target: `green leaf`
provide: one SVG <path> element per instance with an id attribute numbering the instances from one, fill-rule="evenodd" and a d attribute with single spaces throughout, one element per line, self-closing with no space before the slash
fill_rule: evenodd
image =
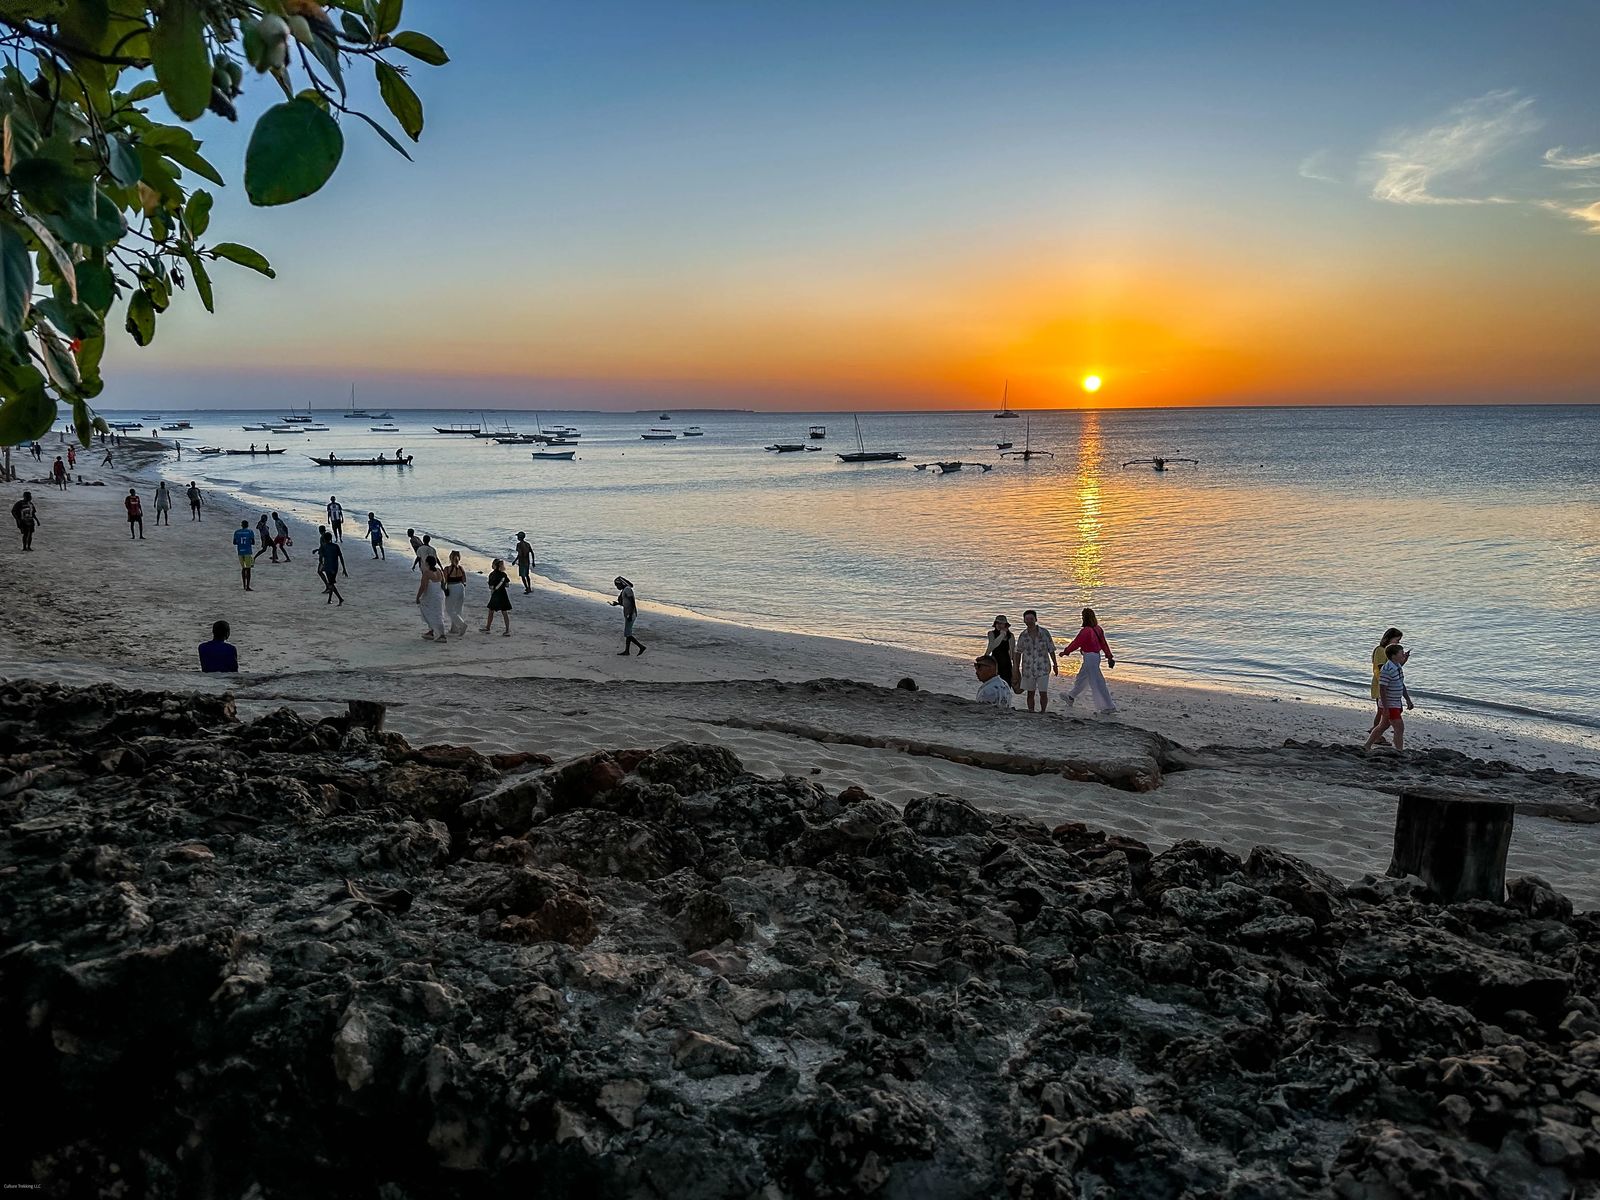
<path id="1" fill-rule="evenodd" d="M 209 225 L 210 212 L 213 204 L 213 196 L 203 189 L 197 189 L 190 195 L 184 210 L 184 223 L 193 238 L 199 238 L 204 234 Z"/>
<path id="2" fill-rule="evenodd" d="M 256 250 L 236 243 L 224 242 L 212 246 L 209 251 L 214 258 L 224 259 L 246 267 L 270 278 L 275 278 L 275 272 L 271 267 L 267 259 Z"/>
<path id="3" fill-rule="evenodd" d="M 161 93 L 162 87 L 158 81 L 152 79 L 142 81 L 133 87 L 127 96 L 128 102 L 135 104 L 154 97 Z"/>
<path id="4" fill-rule="evenodd" d="M 43 351 L 43 356 L 48 374 L 58 390 L 64 395 L 75 394 L 81 381 L 76 361 L 56 332 L 48 326 L 39 326 L 37 330 Z"/>
<path id="5" fill-rule="evenodd" d="M 42 215 L 41 219 L 62 241 L 96 247 L 110 245 L 119 241 L 127 233 L 127 225 L 117 204 L 101 190 L 95 188 L 91 194 L 93 198 L 93 210 L 86 206 L 68 213 Z"/>
<path id="6" fill-rule="evenodd" d="M 56 411 L 55 400 L 46 393 L 43 375 L 31 367 L 23 367 L 17 374 L 28 379 L 26 385 L 16 390 L 0 407 L 0 445 L 16 445 L 43 437 L 53 425 Z"/>
<path id="7" fill-rule="evenodd" d="M 138 345 L 142 347 L 148 345 L 153 340 L 156 319 L 154 306 L 148 293 L 143 290 L 134 292 L 129 304 L 125 327 Z"/>
<path id="8" fill-rule="evenodd" d="M 44 317 L 57 329 L 76 340 L 96 335 L 102 331 L 103 325 L 97 314 L 81 303 L 64 302 L 57 298 L 53 297 L 38 302 L 33 310 Z"/>
<path id="9" fill-rule="evenodd" d="M 25 211 L 21 217 L 47 252 L 59 272 L 62 279 L 68 286 L 72 298 L 77 299 L 78 294 L 77 290 L 76 265 L 67 251 L 41 222 Z"/>
<path id="10" fill-rule="evenodd" d="M 79 302 L 103 316 L 111 306 L 115 294 L 113 277 L 108 267 L 93 263 L 77 263 L 75 267 Z"/>
<path id="11" fill-rule="evenodd" d="M 383 35 L 392 33 L 397 27 L 401 18 L 403 4 L 402 0 L 379 0 L 376 10 L 376 34 Z"/>
<path id="12" fill-rule="evenodd" d="M 138 181 L 141 175 L 141 163 L 136 151 L 123 139 L 119 137 L 108 138 L 107 149 L 107 165 L 112 178 L 119 186 L 130 187 Z"/>
<path id="13" fill-rule="evenodd" d="M 98 49 L 106 34 L 109 21 L 109 6 L 106 0 L 78 0 L 65 6 L 60 18 L 60 27 L 64 40 L 79 48 L 93 50 Z"/>
<path id="14" fill-rule="evenodd" d="M 211 280 L 203 262 L 193 251 L 188 251 L 185 256 L 190 268 L 190 274 L 203 305 L 208 312 L 214 312 L 214 295 Z"/>
<path id="15" fill-rule="evenodd" d="M 373 39 L 371 32 L 363 21 L 350 12 L 341 12 L 340 17 L 341 25 L 344 35 L 349 41 L 366 44 L 370 44 Z"/>
<path id="16" fill-rule="evenodd" d="M 430 65 L 443 65 L 451 60 L 439 44 L 426 35 L 412 31 L 404 31 L 394 35 L 390 42 L 394 47 Z"/>
<path id="17" fill-rule="evenodd" d="M 355 110 L 347 110 L 353 115 L 366 122 L 393 148 L 409 161 L 411 156 L 404 146 L 394 138 L 391 134 L 372 118 L 366 114 Z"/>
<path id="18" fill-rule="evenodd" d="M 3 149 L 0 153 L 0 168 L 9 174 L 18 160 L 33 156 L 37 151 L 40 141 L 39 133 L 30 116 L 20 108 L 6 113 L 0 125 L 0 136 L 3 140 Z"/>
<path id="19" fill-rule="evenodd" d="M 90 444 L 93 428 L 90 414 L 87 403 L 80 398 L 75 398 L 72 403 L 74 428 L 80 444 L 86 447 Z"/>
<path id="20" fill-rule="evenodd" d="M 20 333 L 28 316 L 34 279 L 33 261 L 25 240 L 19 231 L 8 222 L 0 222 L 0 330 L 9 335 Z"/>
<path id="21" fill-rule="evenodd" d="M 193 121 L 205 112 L 210 98 L 212 65 L 205 41 L 206 18 L 197 0 L 167 0 L 150 36 L 150 49 L 155 75 L 173 112 L 182 120 Z"/>
<path id="22" fill-rule="evenodd" d="M 224 179 L 212 164 L 195 151 L 174 149 L 165 152 L 166 157 L 218 186 L 226 186 Z"/>
<path id="23" fill-rule="evenodd" d="M 246 151 L 245 188 L 251 202 L 259 207 L 286 204 L 317 192 L 332 175 L 342 156 L 343 136 L 335 120 L 309 101 L 295 99 L 271 107 L 257 122 Z"/>
<path id="24" fill-rule="evenodd" d="M 383 100 L 402 128 L 413 141 L 419 140 L 423 126 L 423 112 L 420 100 L 396 69 L 380 60 L 376 65 L 376 75 Z"/>

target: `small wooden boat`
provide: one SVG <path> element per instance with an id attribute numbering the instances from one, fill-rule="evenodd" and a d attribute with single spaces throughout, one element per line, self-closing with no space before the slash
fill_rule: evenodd
<path id="1" fill-rule="evenodd" d="M 914 464 L 915 468 L 920 471 L 935 466 L 940 474 L 958 472 L 969 466 L 984 472 L 988 472 L 993 469 L 992 464 L 982 464 L 978 463 L 968 464 L 958 460 L 948 460 L 929 463 Z"/>
<path id="2" fill-rule="evenodd" d="M 682 429 L 682 437 L 699 437 L 704 436 L 704 430 L 697 426 L 692 426 Z"/>
<path id="3" fill-rule="evenodd" d="M 675 432 L 653 430 L 640 435 L 643 440 L 665 441 L 666 440 L 676 440 L 678 436 Z"/>
<path id="4" fill-rule="evenodd" d="M 897 461 L 905 461 L 905 455 L 892 451 L 865 451 L 858 418 L 855 418 L 855 429 L 858 445 L 858 452 L 841 453 L 836 456 L 844 463 L 867 463 Z"/>
<path id="5" fill-rule="evenodd" d="M 334 456 L 322 457 L 306 456 L 320 466 L 336 467 L 341 466 L 408 466 L 413 462 L 414 456 L 405 456 L 401 458 L 392 458 L 381 456 L 377 458 L 351 459 L 338 459 Z"/>
<path id="6" fill-rule="evenodd" d="M 535 460 L 556 460 L 569 461 L 574 459 L 576 451 L 572 450 L 560 451 L 531 451 L 531 458 Z"/>
<path id="7" fill-rule="evenodd" d="M 1001 458 L 1016 459 L 1026 462 L 1036 457 L 1055 457 L 1053 453 L 1048 451 L 1031 451 L 1031 420 L 1025 423 L 1025 438 L 1024 449 L 1002 452 Z"/>
<path id="8" fill-rule="evenodd" d="M 1132 465 L 1151 465 L 1156 472 L 1164 472 L 1168 465 L 1174 463 L 1188 463 L 1198 465 L 1198 460 L 1191 458 L 1153 456 L 1152 457 L 1130 460 L 1122 464 L 1123 468 Z"/>
<path id="9" fill-rule="evenodd" d="M 283 448 L 276 449 L 227 449 L 221 452 L 227 455 L 238 456 L 254 456 L 281 455 L 287 451 Z"/>
<path id="10" fill-rule="evenodd" d="M 802 452 L 808 449 L 803 443 L 781 443 L 770 445 L 765 447 L 765 451 L 780 453 L 785 453 Z"/>
<path id="11" fill-rule="evenodd" d="M 826 438 L 826 425 L 814 425 L 810 427 L 808 437 L 812 440 L 822 440 Z"/>
<path id="12" fill-rule="evenodd" d="M 211 446 L 203 446 L 196 449 L 198 453 L 211 455 L 220 454 L 224 451 L 219 447 Z"/>
<path id="13" fill-rule="evenodd" d="M 1006 441 L 1002 442 L 996 442 L 996 450 L 1009 450 L 1014 446 L 1014 442 L 1010 441 Z"/>
<path id="14" fill-rule="evenodd" d="M 496 436 L 493 440 L 498 444 L 509 445 L 538 444 L 546 440 L 535 434 L 517 434 Z"/>
<path id="15" fill-rule="evenodd" d="M 397 433 L 400 432 L 398 426 L 391 424 L 379 425 L 370 426 L 369 430 L 375 432 Z"/>
<path id="16" fill-rule="evenodd" d="M 444 427 L 434 426 L 435 431 L 441 434 L 447 434 L 469 436 L 475 436 L 482 428 L 482 424 L 471 424 L 459 423 Z"/>

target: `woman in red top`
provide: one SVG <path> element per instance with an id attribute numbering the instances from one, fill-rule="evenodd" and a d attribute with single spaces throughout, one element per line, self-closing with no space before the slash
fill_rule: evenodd
<path id="1" fill-rule="evenodd" d="M 1115 660 L 1103 631 L 1100 627 L 1093 609 L 1082 609 L 1082 629 L 1062 654 L 1070 654 L 1077 650 L 1082 656 L 1082 662 L 1073 685 L 1066 698 L 1067 705 L 1073 705 L 1078 694 L 1087 688 L 1091 691 L 1099 713 L 1113 713 L 1117 710 L 1101 669 L 1101 659 L 1103 654 L 1108 667 L 1114 667 Z"/>

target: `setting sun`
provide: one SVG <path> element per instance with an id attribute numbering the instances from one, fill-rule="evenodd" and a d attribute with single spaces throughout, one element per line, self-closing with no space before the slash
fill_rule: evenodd
<path id="1" fill-rule="evenodd" d="M 1089 375 L 1084 377 L 1081 383 L 1082 389 L 1088 393 L 1095 393 L 1102 387 L 1102 379 L 1097 375 Z"/>

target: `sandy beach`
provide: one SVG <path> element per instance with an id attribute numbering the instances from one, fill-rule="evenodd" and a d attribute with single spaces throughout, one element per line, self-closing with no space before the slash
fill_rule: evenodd
<path id="1" fill-rule="evenodd" d="M 1578 743 L 1532 737 L 1471 714 L 1417 711 L 1409 726 L 1410 775 L 1383 753 L 1358 763 L 1348 752 L 1282 750 L 1287 742 L 1354 748 L 1368 727 L 1367 702 L 1289 701 L 1110 675 L 1121 713 L 1108 719 L 1054 707 L 1048 716 L 986 710 L 972 703 L 968 661 L 857 642 L 785 634 L 660 610 L 645 593 L 638 630 L 649 653 L 622 659 L 619 611 L 592 596 L 538 578 L 531 597 L 514 584 L 513 636 L 480 634 L 487 594 L 481 573 L 468 583 L 469 634 L 440 646 L 423 640 L 405 528 L 427 529 L 426 513 L 383 512 L 389 556 L 376 562 L 359 533 L 366 523 L 358 473 L 342 473 L 337 485 L 347 513 L 345 606 L 326 605 L 315 571 L 313 514 L 284 511 L 294 535 L 293 562 L 257 561 L 254 592 L 242 592 L 230 535 L 246 512 L 224 495 L 208 490 L 202 522 L 193 522 L 177 488 L 171 528 L 154 526 L 155 454 L 134 443 L 116 450 L 117 467 L 82 471 L 105 486 L 73 486 L 64 493 L 32 481 L 31 460 L 22 458 L 24 482 L 0 488 L 8 507 L 26 487 L 34 493 L 43 522 L 26 556 L 9 525 L 0 552 L 10 567 L 0 674 L 75 682 L 105 679 L 131 686 L 235 691 L 246 713 L 288 703 L 308 712 L 355 697 L 388 702 L 392 727 L 412 740 L 574 755 L 597 746 L 653 746 L 677 739 L 726 744 L 758 773 L 814 775 L 829 787 L 860 783 L 897 804 L 938 791 L 1052 822 L 1077 821 L 1163 845 L 1195 837 L 1241 852 L 1258 843 L 1282 848 L 1350 880 L 1387 866 L 1396 787 L 1444 767 L 1450 753 L 1508 762 L 1532 772 L 1600 775 L 1600 754 Z M 1521 774 L 1469 784 L 1562 816 L 1520 814 L 1509 872 L 1540 874 L 1587 908 L 1600 903 L 1590 867 L 1600 850 L 1592 787 Z M 235 680 L 200 675 L 194 649 L 218 618 L 230 621 L 243 670 Z M 131 485 L 146 502 L 145 540 L 130 542 L 120 502 Z M 1136 765 L 1169 741 L 1188 756 L 1183 769 L 1149 772 Z M 924 690 L 914 695 L 885 690 L 907 675 Z"/>

